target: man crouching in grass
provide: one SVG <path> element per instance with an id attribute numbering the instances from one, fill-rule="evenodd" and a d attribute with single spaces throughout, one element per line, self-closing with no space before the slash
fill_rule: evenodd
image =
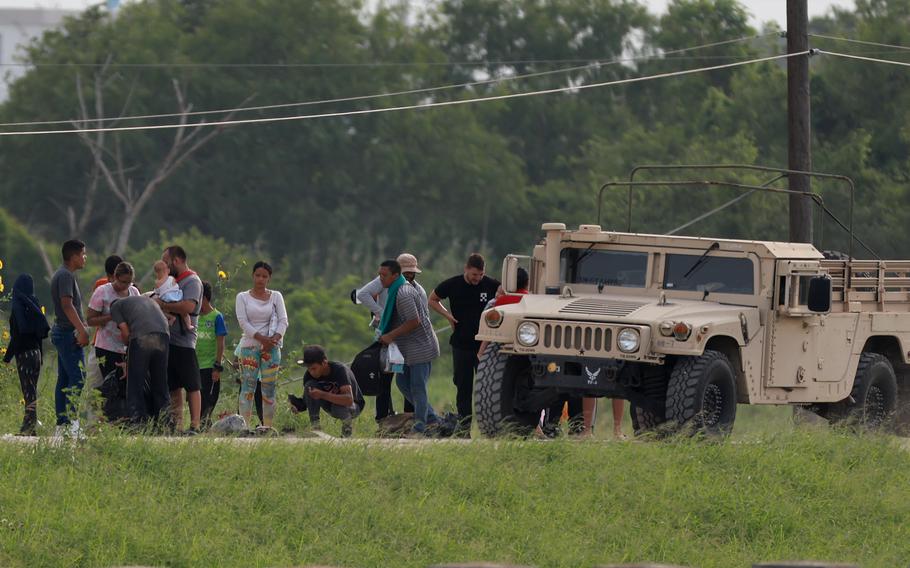
<path id="1" fill-rule="evenodd" d="M 316 345 L 305 348 L 303 358 L 307 371 L 304 377 L 304 399 L 288 395 L 292 411 L 296 413 L 306 408 L 309 414 L 312 430 L 321 430 L 320 421 L 320 411 L 325 410 L 329 415 L 342 421 L 342 437 L 350 437 L 352 433 L 352 422 L 363 410 L 365 403 L 362 393 L 351 370 L 344 364 L 329 360 L 323 347 Z"/>

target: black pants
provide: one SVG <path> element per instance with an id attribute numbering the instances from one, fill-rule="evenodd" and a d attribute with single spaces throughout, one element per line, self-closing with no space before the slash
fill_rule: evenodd
<path id="1" fill-rule="evenodd" d="M 102 379 L 107 377 L 112 371 L 116 371 L 118 379 L 124 376 L 124 369 L 116 364 L 121 363 L 125 360 L 125 355 L 103 349 L 96 347 L 95 350 L 97 360 L 101 371 Z"/>
<path id="2" fill-rule="evenodd" d="M 21 431 L 30 433 L 34 430 L 37 420 L 36 404 L 37 400 L 37 384 L 42 362 L 42 352 L 39 348 L 20 353 L 15 356 L 20 385 L 25 403 L 25 415 Z"/>
<path id="3" fill-rule="evenodd" d="M 380 392 L 376 397 L 376 412 L 375 419 L 378 421 L 395 414 L 394 409 L 391 392 L 392 384 L 394 380 L 394 373 L 382 374 L 380 385 Z M 414 409 L 413 404 L 405 398 L 404 405 L 404 413 L 413 413 Z"/>
<path id="4" fill-rule="evenodd" d="M 128 346 L 127 381 L 127 406 L 131 420 L 135 423 L 146 422 L 149 418 L 158 419 L 168 411 L 170 402 L 168 383 L 168 334 L 154 333 L 136 338 L 131 338 Z"/>
<path id="5" fill-rule="evenodd" d="M 456 403 L 458 414 L 463 418 L 465 422 L 470 423 L 472 412 L 472 401 L 474 378 L 475 371 L 479 362 L 477 356 L 477 350 L 463 349 L 452 347 L 454 373 L 453 380 L 456 387 Z"/>
<path id="6" fill-rule="evenodd" d="M 355 404 L 350 407 L 346 406 L 342 406 L 323 399 L 316 400 L 311 398 L 308 393 L 310 388 L 321 390 L 325 390 L 321 382 L 314 380 L 304 382 L 304 398 L 311 423 L 319 422 L 320 418 L 320 411 L 325 410 L 329 415 L 342 421 L 348 423 L 358 416 L 362 409 Z"/>
<path id="7" fill-rule="evenodd" d="M 201 393 L 201 422 L 207 426 L 211 425 L 211 415 L 219 399 L 220 393 L 221 381 L 213 381 L 213 368 L 200 369 L 200 374 L 202 386 Z M 257 410 L 261 413 L 261 391 L 259 391 L 260 395 Z"/>

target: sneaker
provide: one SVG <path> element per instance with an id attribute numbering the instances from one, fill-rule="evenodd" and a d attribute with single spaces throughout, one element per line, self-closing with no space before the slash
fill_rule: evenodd
<path id="1" fill-rule="evenodd" d="M 406 438 L 411 439 L 427 439 L 432 437 L 432 433 L 428 426 L 424 429 L 417 429 L 416 427 L 412 427 L 410 431 L 405 435 Z"/>
<path id="2" fill-rule="evenodd" d="M 279 435 L 278 431 L 271 427 L 259 425 L 254 431 L 254 435 L 257 437 L 276 437 Z"/>
<path id="3" fill-rule="evenodd" d="M 321 432 L 322 430 L 321 423 L 318 421 L 311 421 L 310 426 L 310 430 L 316 432 Z"/>
<path id="4" fill-rule="evenodd" d="M 450 436 L 453 438 L 471 439 L 471 425 L 472 423 L 470 418 L 461 418 L 456 415 L 454 425 Z"/>
<path id="5" fill-rule="evenodd" d="M 200 434 L 200 430 L 198 428 L 194 427 L 190 427 L 185 430 L 181 433 L 182 436 L 187 437 L 192 437 L 196 436 Z"/>
<path id="6" fill-rule="evenodd" d="M 85 435 L 82 429 L 78 420 L 74 420 L 69 426 L 69 430 L 68 433 L 71 438 L 75 440 L 85 440 Z"/>
<path id="7" fill-rule="evenodd" d="M 18 434 L 20 436 L 36 436 L 36 419 L 26 417 L 23 421 Z"/>
<path id="8" fill-rule="evenodd" d="M 343 423 L 342 426 L 342 438 L 348 438 L 352 437 L 352 424 L 348 423 Z"/>

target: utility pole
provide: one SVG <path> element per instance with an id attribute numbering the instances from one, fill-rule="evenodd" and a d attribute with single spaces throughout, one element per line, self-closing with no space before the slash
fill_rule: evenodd
<path id="1" fill-rule="evenodd" d="M 809 54 L 787 58 L 788 96 L 788 168 L 792 170 L 811 171 L 810 84 L 809 78 Z M 807 0 L 787 0 L 787 53 L 796 53 L 809 50 Z M 789 237 L 792 242 L 812 242 L 813 228 L 812 203 L 808 197 L 790 194 L 789 199 Z M 809 176 L 792 174 L 788 178 L 790 190 L 807 192 L 811 190 Z"/>

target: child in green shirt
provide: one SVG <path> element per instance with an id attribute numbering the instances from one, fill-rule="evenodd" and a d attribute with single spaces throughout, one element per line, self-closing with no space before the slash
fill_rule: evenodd
<path id="1" fill-rule="evenodd" d="M 228 333 L 224 317 L 211 303 L 213 290 L 210 282 L 203 282 L 203 300 L 197 324 L 197 334 L 196 353 L 199 366 L 202 386 L 201 391 L 202 404 L 201 413 L 201 421 L 206 427 L 211 425 L 211 415 L 219 399 L 221 384 L 222 363 L 225 346 L 225 338 Z"/>

